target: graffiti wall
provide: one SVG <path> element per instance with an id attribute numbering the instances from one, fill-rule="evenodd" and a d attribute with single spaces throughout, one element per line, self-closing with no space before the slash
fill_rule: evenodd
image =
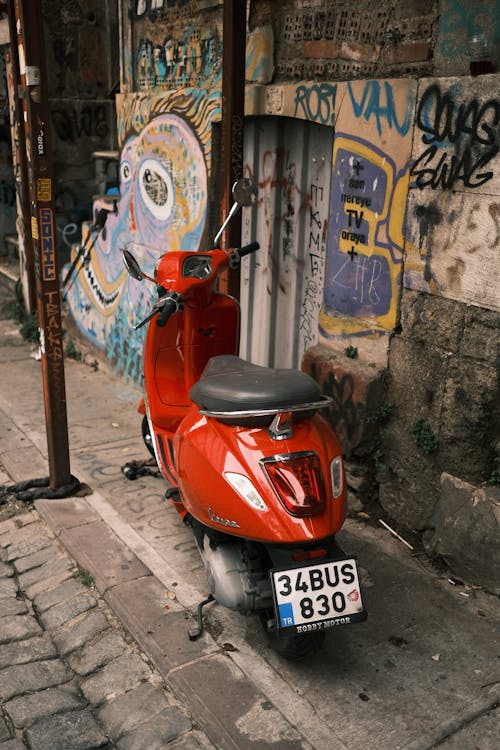
<path id="1" fill-rule="evenodd" d="M 197 249 L 205 235 L 207 212 L 207 190 L 211 148 L 210 124 L 220 116 L 220 103 L 217 97 L 209 97 L 202 101 L 191 95 L 174 93 L 164 97 L 133 95 L 120 97 L 118 111 L 118 129 L 122 143 L 120 155 L 120 194 L 117 199 L 97 200 L 94 204 L 94 222 L 87 224 L 83 243 L 86 261 L 67 295 L 69 308 L 81 332 L 106 354 L 117 370 L 127 379 L 139 381 L 144 330 L 133 331 L 133 326 L 148 313 L 154 290 L 153 285 L 139 284 L 126 274 L 122 259 L 122 248 L 128 248 L 133 252 L 146 272 L 151 274 L 160 255 L 168 249 Z M 106 216 L 104 227 L 100 230 L 95 228 L 99 216 Z M 73 259 L 78 251 L 73 248 Z"/>
<path id="2" fill-rule="evenodd" d="M 330 217 L 323 308 L 318 322 L 324 339 L 371 337 L 382 338 L 396 326 L 404 255 L 403 227 L 410 162 L 412 129 L 416 87 L 413 81 L 381 81 L 349 82 L 338 91 L 330 202 Z"/>
<path id="3" fill-rule="evenodd" d="M 407 220 L 408 258 L 405 268 L 405 285 L 410 289 L 433 293 L 447 298 L 500 311 L 500 292 L 497 281 L 498 255 L 500 243 L 500 100 L 495 90 L 496 76 L 483 76 L 479 78 L 423 79 L 419 85 Z"/>
<path id="4" fill-rule="evenodd" d="M 492 133 L 498 122 L 496 101 L 477 92 L 488 87 L 484 77 L 447 83 L 448 79 L 383 78 L 360 80 L 322 80 L 276 85 L 275 26 L 253 21 L 246 50 L 247 78 L 258 85 L 247 85 L 246 115 L 260 117 L 247 123 L 245 171 L 256 178 L 260 192 L 256 209 L 245 214 L 244 239 L 258 239 L 265 251 L 246 263 L 242 281 L 243 318 L 242 353 L 257 361 L 296 366 L 304 352 L 318 341 L 334 348 L 356 347 L 364 360 L 386 366 L 389 337 L 398 326 L 402 285 L 470 301 L 492 300 L 496 292 L 474 283 L 482 271 L 485 285 L 491 283 L 482 260 L 473 260 L 476 244 L 496 246 L 497 209 L 494 201 L 484 210 L 473 197 L 495 184 L 488 175 L 497 143 Z M 221 11 L 219 2 L 194 3 L 187 0 L 136 0 L 130 7 L 122 85 L 131 92 L 118 96 L 118 139 L 120 154 L 120 194 L 102 232 L 93 237 L 87 277 L 78 278 L 68 302 L 82 332 L 103 349 L 125 375 L 136 380 L 141 338 L 128 332 L 131 319 L 148 305 L 148 292 L 122 276 L 120 249 L 133 246 L 139 259 L 149 268 L 166 247 L 199 247 L 208 237 L 207 223 L 214 143 L 213 125 L 221 120 Z M 95 111 L 84 118 L 62 118 L 56 123 L 64 138 L 70 139 L 83 127 L 92 130 L 104 125 Z M 463 256 L 449 260 L 449 244 L 465 237 L 473 226 L 475 242 L 467 252 L 472 259 L 465 274 L 462 270 Z M 305 135 L 308 126 L 323 128 L 328 137 Z M 445 244 L 446 264 L 439 262 L 439 235 Z M 95 203 L 94 218 L 110 203 Z M 301 30 L 305 11 L 296 16 Z"/>
<path id="5" fill-rule="evenodd" d="M 119 196 L 96 199 L 93 208 L 93 220 L 86 223 L 83 239 L 85 262 L 67 296 L 68 306 L 82 334 L 101 350 L 124 378 L 135 381 L 140 379 L 142 347 L 145 329 L 134 331 L 132 326 L 147 315 L 154 292 L 152 286 L 132 280 L 124 271 L 121 251 L 124 247 L 132 251 L 145 271 L 151 273 L 160 255 L 170 249 L 198 249 L 208 238 L 209 189 L 213 150 L 213 125 L 221 120 L 221 15 L 218 3 L 206 3 L 201 11 L 197 4 L 182 1 L 136 0 L 129 13 L 129 52 L 124 72 L 123 89 L 134 92 L 117 95 L 117 135 L 119 150 Z M 64 118 L 57 123 L 61 131 L 71 139 L 81 121 Z M 104 127 L 104 120 L 93 110 L 84 122 L 90 128 Z M 104 215 L 105 223 L 101 230 L 98 225 Z M 79 249 L 73 248 L 73 259 Z"/>
<path id="6" fill-rule="evenodd" d="M 312 293 L 307 296 L 307 323 L 300 319 L 299 324 L 315 331 L 315 336 L 303 340 L 307 348 L 318 340 L 344 348 L 350 345 L 363 349 L 371 360 L 385 364 L 389 335 L 397 324 L 405 249 L 404 223 L 409 176 L 417 82 L 403 79 L 335 83 L 327 82 L 269 87 L 264 104 L 265 114 L 284 115 L 323 126 L 333 136 L 333 152 L 323 148 L 323 156 L 295 149 L 292 159 L 296 176 L 308 172 L 315 160 L 321 165 L 321 158 L 328 160 L 328 170 L 322 170 L 320 185 L 323 198 L 329 195 L 317 241 L 322 250 L 315 256 L 321 269 L 316 278 L 306 279 L 316 289 L 320 283 L 318 307 Z M 265 149 L 261 149 L 259 175 L 264 174 Z M 290 129 L 283 124 L 281 129 L 288 135 Z M 260 129 L 267 127 L 263 118 Z M 295 254 L 296 261 L 302 256 Z"/>
<path id="7" fill-rule="evenodd" d="M 189 0 L 135 0 L 129 13 L 130 25 L 130 58 L 124 65 L 125 90 L 140 92 L 149 91 L 159 92 L 187 88 L 208 90 L 218 87 L 221 75 L 222 57 L 222 32 L 220 4 L 216 0 L 200 3 Z"/>

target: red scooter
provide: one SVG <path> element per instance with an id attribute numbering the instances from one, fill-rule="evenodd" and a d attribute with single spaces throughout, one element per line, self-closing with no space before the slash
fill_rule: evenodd
<path id="1" fill-rule="evenodd" d="M 213 599 L 234 611 L 259 613 L 272 646 L 287 659 L 299 659 L 319 649 L 329 628 L 366 619 L 356 560 L 345 555 L 335 543 L 335 534 L 342 526 L 346 513 L 343 458 L 336 436 L 321 413 L 329 407 L 329 398 L 320 395 L 318 384 L 303 371 L 260 367 L 238 358 L 239 306 L 235 299 L 216 290 L 220 273 L 238 266 L 242 257 L 259 249 L 257 242 L 236 250 L 168 251 L 158 261 L 153 279 L 145 274 L 130 251 L 122 251 L 127 270 L 138 282 L 146 278 L 156 284 L 157 296 L 150 314 L 136 328 L 149 322 L 144 351 L 144 365 L 143 436 L 170 487 L 165 494 L 186 523 L 192 529 L 205 566 L 212 594 L 198 606 L 198 627 L 189 632 L 192 639 L 202 632 L 202 608 Z M 239 180 L 233 189 L 234 205 L 216 240 L 238 207 L 250 204 L 254 192 L 249 180 Z"/>

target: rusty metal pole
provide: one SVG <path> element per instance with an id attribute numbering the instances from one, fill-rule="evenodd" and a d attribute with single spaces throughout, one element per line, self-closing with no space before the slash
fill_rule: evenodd
<path id="1" fill-rule="evenodd" d="M 232 184 L 243 175 L 243 149 L 246 45 L 246 0 L 224 0 L 223 11 L 223 56 L 222 101 L 221 164 L 221 183 L 222 189 L 221 212 L 221 222 L 226 218 L 233 202 L 231 192 Z M 222 248 L 237 247 L 241 242 L 241 211 L 233 219 L 224 233 L 222 240 Z M 222 280 L 221 289 L 239 298 L 239 271 L 231 271 L 226 281 Z"/>
<path id="2" fill-rule="evenodd" d="M 68 435 L 61 316 L 60 293 L 54 215 L 54 183 L 52 167 L 48 100 L 40 0 L 14 0 L 16 38 L 13 43 L 17 42 L 23 101 L 23 111 L 29 184 L 30 216 L 26 221 L 33 240 L 36 290 L 41 343 L 41 354 L 49 469 L 49 487 L 58 488 L 71 484 Z"/>

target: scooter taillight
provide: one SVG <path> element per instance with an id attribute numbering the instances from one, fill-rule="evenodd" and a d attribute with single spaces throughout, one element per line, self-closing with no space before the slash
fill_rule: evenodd
<path id="1" fill-rule="evenodd" d="M 313 451 L 303 452 L 276 456 L 272 458 L 263 459 L 261 463 L 271 483 L 283 504 L 289 513 L 294 516 L 300 517 L 317 515 L 324 510 L 326 497 L 324 481 L 319 456 Z"/>

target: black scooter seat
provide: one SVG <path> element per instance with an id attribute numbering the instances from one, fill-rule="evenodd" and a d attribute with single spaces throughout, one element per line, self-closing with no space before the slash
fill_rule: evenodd
<path id="1" fill-rule="evenodd" d="M 211 358 L 204 370 L 200 379 L 190 390 L 190 399 L 206 411 L 215 412 L 233 412 L 269 409 L 298 406 L 320 401 L 320 390 L 318 384 L 307 374 L 298 370 L 269 368 L 252 364 L 236 356 L 228 355 L 220 355 Z"/>

